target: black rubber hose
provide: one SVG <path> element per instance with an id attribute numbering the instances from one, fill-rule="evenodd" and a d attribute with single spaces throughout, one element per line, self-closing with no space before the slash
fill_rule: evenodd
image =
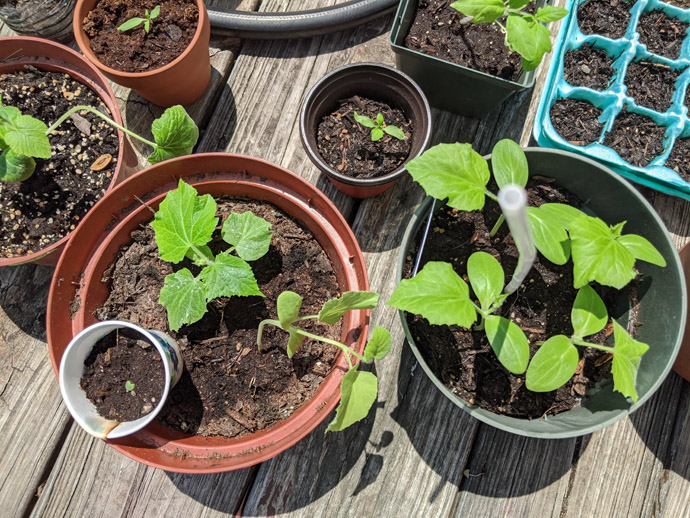
<path id="1" fill-rule="evenodd" d="M 232 11 L 228 12 L 213 10 L 208 11 L 213 33 L 244 38 L 267 39 L 281 39 L 316 36 L 338 31 L 356 26 L 393 11 L 399 0 L 356 0 L 330 7 L 297 12 L 279 13 L 263 13 Z"/>

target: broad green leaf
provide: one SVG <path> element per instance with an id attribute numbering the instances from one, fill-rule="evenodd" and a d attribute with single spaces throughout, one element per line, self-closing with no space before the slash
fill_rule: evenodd
<path id="1" fill-rule="evenodd" d="M 369 372 L 359 372 L 356 366 L 344 376 L 341 383 L 341 400 L 336 410 L 336 417 L 329 425 L 326 431 L 340 431 L 344 429 L 367 416 L 377 397 L 377 379 L 375 375 Z"/>
<path id="2" fill-rule="evenodd" d="M 150 18 L 153 19 L 159 16 L 160 12 L 160 5 L 158 5 L 154 7 L 150 14 Z"/>
<path id="3" fill-rule="evenodd" d="M 664 258 L 652 244 L 648 240 L 641 236 L 634 234 L 629 234 L 619 237 L 617 241 L 625 247 L 635 258 L 663 267 L 667 266 Z"/>
<path id="4" fill-rule="evenodd" d="M 371 140 L 375 142 L 376 141 L 380 140 L 383 136 L 384 135 L 384 131 L 380 128 L 377 127 L 371 130 Z"/>
<path id="5" fill-rule="evenodd" d="M 548 339 L 538 350 L 532 359 L 526 372 L 525 381 L 527 389 L 536 392 L 548 392 L 563 386 L 573 375 L 578 367 L 579 357 L 577 349 L 565 335 L 557 335 Z"/>
<path id="6" fill-rule="evenodd" d="M 176 332 L 183 324 L 191 324 L 201 319 L 206 312 L 207 299 L 203 284 L 199 279 L 195 279 L 189 270 L 185 268 L 165 277 L 164 285 L 160 292 L 159 303 L 166 307 L 170 329 Z"/>
<path id="7" fill-rule="evenodd" d="M 152 154 L 148 157 L 148 161 L 153 165 L 162 161 L 180 156 L 191 154 L 198 138 L 199 132 L 197 126 L 182 106 L 177 105 L 166 109 L 162 115 L 152 123 L 152 133 L 157 146 Z"/>
<path id="8" fill-rule="evenodd" d="M 499 188 L 504 188 L 506 185 L 515 184 L 525 188 L 528 178 L 528 165 L 526 157 L 521 147 L 516 143 L 509 139 L 503 139 L 493 147 L 491 161 L 493 174 Z"/>
<path id="9" fill-rule="evenodd" d="M 331 299 L 324 304 L 318 316 L 318 320 L 327 324 L 335 324 L 340 320 L 346 311 L 360 309 L 372 309 L 378 304 L 379 294 L 372 292 L 362 291 L 356 292 L 345 292 L 339 298 Z"/>
<path id="10" fill-rule="evenodd" d="M 494 257 L 487 253 L 483 252 L 475 252 L 469 258 L 467 264 L 467 274 L 475 295 L 480 302 L 480 306 L 484 311 L 488 310 L 501 294 L 504 287 L 505 278 L 503 269 L 498 261 Z"/>
<path id="11" fill-rule="evenodd" d="M 369 128 L 374 128 L 376 127 L 376 123 L 369 117 L 368 116 L 360 115 L 355 111 L 354 113 L 354 117 L 356 121 L 357 122 L 363 126 Z"/>
<path id="12" fill-rule="evenodd" d="M 14 118 L 2 135 L 4 142 L 18 155 L 23 155 L 46 159 L 51 157 L 51 151 L 50 142 L 46 134 L 47 128 L 46 124 L 39 120 L 27 115 L 21 115 Z"/>
<path id="13" fill-rule="evenodd" d="M 143 18 L 135 17 L 126 21 L 118 27 L 118 30 L 124 32 L 135 28 L 147 20 Z"/>
<path id="14" fill-rule="evenodd" d="M 634 339 L 615 321 L 613 321 L 614 335 L 615 344 L 612 364 L 611 368 L 614 382 L 614 389 L 622 394 L 626 397 L 630 397 L 635 403 L 638 399 L 638 395 L 635 388 L 635 383 L 638 369 L 641 358 L 647 351 L 650 348 L 645 344 Z"/>
<path id="15" fill-rule="evenodd" d="M 306 337 L 293 329 L 292 329 L 287 332 L 289 332 L 289 339 L 287 348 L 287 352 L 288 358 L 292 358 L 297 351 L 301 346 Z"/>
<path id="16" fill-rule="evenodd" d="M 21 116 L 21 111 L 17 108 L 13 106 L 2 106 L 0 109 L 0 126 L 5 126 L 12 122 Z"/>
<path id="17" fill-rule="evenodd" d="M 36 164 L 33 158 L 23 155 L 18 155 L 9 149 L 2 152 L 0 156 L 0 182 L 19 182 L 25 180 L 31 176 L 35 170 Z"/>
<path id="18" fill-rule="evenodd" d="M 462 278 L 454 272 L 452 267 L 449 263 L 441 262 L 428 262 L 416 276 L 411 279 L 402 280 L 395 290 L 387 304 L 401 310 L 420 315 L 425 318 L 433 325 L 458 325 L 462 327 L 469 328 L 473 325 L 477 317 L 475 308 L 469 298 L 469 288 Z"/>
<path id="19" fill-rule="evenodd" d="M 214 263 L 206 267 L 200 272 L 199 277 L 203 282 L 204 287 L 207 299 L 209 301 L 222 296 L 228 297 L 237 296 L 263 296 L 258 286 L 250 265 L 242 259 L 231 255 L 223 254 L 219 254 L 216 258 Z"/>
<path id="20" fill-rule="evenodd" d="M 527 211 L 529 227 L 536 247 L 548 260 L 555 264 L 562 265 L 566 263 L 570 255 L 570 242 L 569 237 L 564 227 L 560 224 L 558 220 L 551 217 L 548 213 L 544 213 L 541 208 L 527 207 Z"/>
<path id="21" fill-rule="evenodd" d="M 485 201 L 485 190 L 490 177 L 489 169 L 485 160 L 467 144 L 453 143 L 455 144 L 439 144 L 429 149 L 420 156 L 408 162 L 406 167 L 412 178 L 422 186 L 428 195 L 441 200 L 448 197 L 448 205 L 456 209 L 469 211 L 483 208 Z"/>
<path id="22" fill-rule="evenodd" d="M 466 16 L 473 16 L 473 23 L 490 23 L 502 17 L 505 11 L 505 7 L 502 0 L 458 0 L 451 4 L 451 7 L 457 10 Z"/>
<path id="23" fill-rule="evenodd" d="M 180 179 L 178 189 L 169 192 L 161 203 L 159 208 L 151 225 L 154 229 L 160 256 L 163 260 L 174 263 L 181 261 L 191 246 L 205 245 L 210 241 L 218 221 L 215 216 L 216 204 L 211 195 L 197 196 L 197 190 Z"/>
<path id="24" fill-rule="evenodd" d="M 535 18 L 541 22 L 547 23 L 556 21 L 561 19 L 567 15 L 568 13 L 567 9 L 561 7 L 549 6 L 539 7 L 536 12 Z"/>
<path id="25" fill-rule="evenodd" d="M 587 285 L 579 289 L 575 299 L 571 313 L 571 319 L 575 336 L 581 338 L 595 334 L 604 329 L 608 321 L 608 314 L 607 309 L 602 299 L 591 286 Z"/>
<path id="26" fill-rule="evenodd" d="M 299 294 L 291 291 L 283 291 L 278 297 L 276 303 L 278 318 L 284 330 L 287 330 L 288 327 L 298 319 L 303 300 Z"/>
<path id="27" fill-rule="evenodd" d="M 518 325 L 507 319 L 496 315 L 489 315 L 485 320 L 485 331 L 492 348 L 500 362 L 506 369 L 515 374 L 521 374 L 526 370 L 529 360 L 529 343 L 524 333 Z"/>
<path id="28" fill-rule="evenodd" d="M 406 138 L 405 134 L 401 129 L 396 126 L 392 125 L 390 125 L 383 128 L 383 131 L 388 134 L 400 140 L 404 140 Z"/>
<path id="29" fill-rule="evenodd" d="M 509 0 L 509 7 L 513 9 L 521 9 L 527 5 L 528 3 L 529 5 L 530 0 Z"/>
<path id="30" fill-rule="evenodd" d="M 221 232 L 223 240 L 234 246 L 237 254 L 246 261 L 254 261 L 264 256 L 268 251 L 273 233 L 270 229 L 271 225 L 269 222 L 259 217 L 248 211 L 241 214 L 235 213 L 231 213 L 223 224 Z"/>
<path id="31" fill-rule="evenodd" d="M 384 358 L 390 350 L 392 342 L 391 336 L 388 330 L 379 326 L 377 326 L 374 330 L 370 339 L 365 348 L 364 355 L 365 361 L 369 362 L 374 358 L 379 360 Z"/>
<path id="32" fill-rule="evenodd" d="M 544 54 L 550 52 L 552 49 L 550 37 L 551 33 L 549 29 L 540 23 L 534 23 L 529 27 L 536 41 L 536 52 L 534 60 L 539 64 L 542 59 Z"/>
<path id="33" fill-rule="evenodd" d="M 578 209 L 569 205 L 558 203 L 547 203 L 540 206 L 539 210 L 558 222 L 562 226 L 567 230 L 569 229 L 573 221 L 578 218 L 585 215 L 585 213 Z"/>
<path id="34" fill-rule="evenodd" d="M 510 14 L 506 20 L 506 40 L 511 50 L 515 51 L 522 56 L 525 60 L 530 61 L 534 60 L 537 56 L 537 41 L 529 23 L 520 14 Z"/>

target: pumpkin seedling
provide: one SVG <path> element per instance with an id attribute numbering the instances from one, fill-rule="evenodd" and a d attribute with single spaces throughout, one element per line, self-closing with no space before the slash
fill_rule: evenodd
<path id="1" fill-rule="evenodd" d="M 383 359 L 391 349 L 391 337 L 389 332 L 381 327 L 376 326 L 362 356 L 343 343 L 308 332 L 294 324 L 298 322 L 313 319 L 331 325 L 337 323 L 347 310 L 372 309 L 378 304 L 379 295 L 372 292 L 344 292 L 340 298 L 330 299 L 322 307 L 318 315 L 299 316 L 303 298 L 293 291 L 285 291 L 278 296 L 277 303 L 278 320 L 270 319 L 263 320 L 258 327 L 257 345 L 261 350 L 263 329 L 268 324 L 276 326 L 289 333 L 287 351 L 288 357 L 292 358 L 307 337 L 336 346 L 343 351 L 349 368 L 341 383 L 341 399 L 336 411 L 336 416 L 325 431 L 340 431 L 366 417 L 377 398 L 377 377 L 374 373 L 358 370 L 358 364 L 353 363 L 353 357 L 367 364 L 375 359 Z"/>
<path id="2" fill-rule="evenodd" d="M 130 392 L 134 390 L 135 388 L 135 383 L 129 380 L 128 379 L 125 383 L 125 388 L 127 392 Z"/>
<path id="3" fill-rule="evenodd" d="M 126 21 L 118 27 L 118 30 L 124 32 L 135 28 L 142 24 L 144 25 L 144 29 L 147 34 L 149 33 L 154 19 L 158 17 L 160 13 L 160 5 L 156 5 L 150 12 L 146 9 L 144 18 L 134 17 Z"/>
<path id="4" fill-rule="evenodd" d="M 400 140 L 405 140 L 405 134 L 401 129 L 394 125 L 384 125 L 384 116 L 379 112 L 374 122 L 370 117 L 363 115 L 359 115 L 355 110 L 354 117 L 358 123 L 367 128 L 371 128 L 371 140 L 375 142 L 379 140 L 383 137 L 384 133 Z"/>

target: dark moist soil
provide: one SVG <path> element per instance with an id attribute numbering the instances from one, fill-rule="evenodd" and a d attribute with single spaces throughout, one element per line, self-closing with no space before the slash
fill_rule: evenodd
<path id="1" fill-rule="evenodd" d="M 606 135 L 603 144 L 613 149 L 620 155 L 622 159 L 635 166 L 646 167 L 652 160 L 663 152 L 663 140 L 665 132 L 665 128 L 656 124 L 653 120 L 648 117 L 628 112 L 623 110 L 617 117 L 610 132 Z"/>
<path id="2" fill-rule="evenodd" d="M 574 145 L 581 146 L 586 146 L 597 141 L 601 135 L 604 126 L 598 120 L 603 111 L 586 101 L 570 99 L 558 99 L 551 108 L 550 115 L 551 121 L 554 128 L 563 139 Z"/>
<path id="3" fill-rule="evenodd" d="M 165 372 L 158 350 L 144 337 L 131 329 L 122 329 L 110 333 L 96 343 L 84 363 L 84 370 L 80 383 L 81 388 L 85 391 L 88 399 L 93 402 L 101 416 L 122 422 L 136 420 L 150 413 L 160 401 L 164 390 Z M 128 392 L 126 385 L 128 381 L 134 384 L 134 388 Z"/>
<path id="4" fill-rule="evenodd" d="M 637 27 L 637 31 L 639 34 L 639 41 L 646 45 L 647 49 L 652 53 L 676 60 L 680 55 L 682 43 L 686 35 L 686 31 L 690 24 L 681 21 L 677 19 L 668 17 L 663 11 L 657 10 L 656 11 L 646 12 L 641 15 Z"/>
<path id="5" fill-rule="evenodd" d="M 675 72 L 665 65 L 648 62 L 630 62 L 625 77 L 625 84 L 627 88 L 627 94 L 633 98 L 636 104 L 647 107 L 662 113 L 667 111 L 670 107 L 675 89 L 675 82 L 681 73 Z"/>
<path id="6" fill-rule="evenodd" d="M 50 137 L 53 156 L 49 159 L 36 159 L 36 170 L 30 178 L 22 182 L 0 183 L 0 257 L 8 258 L 27 255 L 53 244 L 73 230 L 86 213 L 106 191 L 115 172 L 118 149 L 117 131 L 92 113 L 83 112 L 62 123 Z M 45 72 L 29 67 L 26 71 L 0 76 L 0 92 L 3 104 L 15 106 L 24 114 L 40 119 L 49 126 L 73 106 L 90 105 L 110 115 L 100 98 L 90 89 L 66 75 L 55 72 Z M 92 170 L 91 166 L 104 154 L 108 165 L 99 171 Z"/>
<path id="7" fill-rule="evenodd" d="M 631 16 L 630 10 L 633 6 L 635 2 L 626 0 L 591 0 L 580 5 L 577 12 L 578 25 L 582 33 L 587 34 L 598 34 L 613 39 L 615 39 L 623 37 L 627 29 Z"/>
<path id="8" fill-rule="evenodd" d="M 686 182 L 690 182 L 690 138 L 676 140 L 673 147 L 665 163 L 665 166 L 672 169 L 678 173 Z"/>
<path id="9" fill-rule="evenodd" d="M 516 53 L 509 51 L 504 42 L 505 38 L 496 24 L 459 23 L 465 16 L 450 7 L 451 0 L 420 0 L 415 17 L 405 40 L 405 46 L 414 50 L 505 79 L 513 81 L 517 80 L 522 69 L 522 58 Z"/>
<path id="10" fill-rule="evenodd" d="M 409 155 L 411 147 L 412 125 L 401 110 L 385 103 L 357 96 L 340 101 L 340 107 L 335 111 L 325 116 L 318 127 L 317 138 L 317 147 L 322 158 L 331 168 L 350 177 L 364 179 L 382 176 L 395 170 L 402 165 Z M 371 130 L 355 121 L 354 112 L 360 115 L 365 115 L 374 121 L 379 113 L 383 115 L 385 125 L 395 125 L 405 133 L 405 139 L 401 140 L 387 134 L 375 142 L 371 140 Z"/>
<path id="11" fill-rule="evenodd" d="M 524 385 L 524 375 L 512 375 L 497 361 L 484 332 L 469 331 L 458 326 L 433 326 L 420 316 L 406 314 L 410 332 L 430 368 L 451 391 L 467 402 L 497 413 L 515 417 L 535 419 L 565 411 L 573 407 L 595 387 L 610 376 L 611 357 L 605 352 L 579 347 L 580 363 L 573 378 L 557 390 L 545 393 L 529 392 Z M 535 344 L 557 334 L 571 335 L 570 313 L 576 294 L 573 284 L 571 261 L 563 266 L 554 265 L 539 255 L 533 268 L 520 288 L 501 307 L 501 314 L 521 327 L 530 342 L 531 356 L 538 350 Z M 458 274 L 466 278 L 466 260 L 475 251 L 487 252 L 499 260 L 504 268 L 507 283 L 516 266 L 518 253 L 505 223 L 493 239 L 488 234 L 499 216 L 499 205 L 489 202 L 483 211 L 463 212 L 444 207 L 434 217 L 419 269 L 429 260 L 450 262 Z M 528 185 L 529 204 L 535 207 L 547 202 L 567 203 L 579 206 L 579 201 L 569 193 L 559 188 L 549 179 L 537 180 L 531 179 Z M 603 298 L 612 316 L 620 316 L 624 310 L 616 305 L 622 297 L 626 307 L 631 296 L 634 301 L 634 292 L 624 294 L 596 285 L 595 289 Z M 404 277 L 409 278 L 421 235 L 421 230 L 407 258 Z M 610 324 L 603 331 L 587 339 L 594 343 L 603 344 L 612 331 Z"/>
<path id="12" fill-rule="evenodd" d="M 286 357 L 287 333 L 269 325 L 264 328 L 262 352 L 257 351 L 257 325 L 265 318 L 277 318 L 275 307 L 277 296 L 284 290 L 293 290 L 305 298 L 301 315 L 317 314 L 324 302 L 340 294 L 335 274 L 328 258 L 312 234 L 271 204 L 223 197 L 218 200 L 219 227 L 230 212 L 244 212 L 248 210 L 270 222 L 274 233 L 269 253 L 251 264 L 259 287 L 266 297 L 244 297 L 220 298 L 208 304 L 209 311 L 200 321 L 174 332 L 169 331 L 165 309 L 157 302 L 166 275 L 186 266 L 195 274 L 199 271 L 186 261 L 174 266 L 159 259 L 152 229 L 147 225 L 131 234 L 133 241 L 122 248 L 116 261 L 104 274 L 103 282 L 110 283 L 111 295 L 97 313 L 99 320 L 116 319 L 135 322 L 144 327 L 168 332 L 181 346 L 184 363 L 184 372 L 179 382 L 172 390 L 166 405 L 157 418 L 164 425 L 190 434 L 240 436 L 265 428 L 285 418 L 314 394 L 336 359 L 339 348 L 307 339 L 292 359 Z M 336 340 L 340 339 L 341 325 L 328 326 L 309 319 L 299 324 L 309 331 Z M 221 239 L 218 231 L 211 246 L 217 251 L 228 247 Z"/>
<path id="13" fill-rule="evenodd" d="M 690 0 L 666 0 L 665 4 L 666 3 L 680 8 L 686 9 L 690 7 Z"/>
<path id="14" fill-rule="evenodd" d="M 192 0 L 106 0 L 99 0 L 82 22 L 83 30 L 90 39 L 90 47 L 100 62 L 114 69 L 126 72 L 143 72 L 159 68 L 175 60 L 190 45 L 198 26 L 198 8 Z M 152 20 L 149 33 L 145 32 L 143 24 L 133 29 L 126 31 L 116 30 L 121 24 L 135 17 L 144 18 L 145 10 L 151 11 L 160 4 L 160 15 Z"/>
<path id="15" fill-rule="evenodd" d="M 615 71 L 612 65 L 614 60 L 610 57 L 602 50 L 596 49 L 587 44 L 578 49 L 572 50 L 566 53 L 564 57 L 564 77 L 567 82 L 573 86 L 586 87 L 599 91 L 607 89 L 612 81 Z"/>

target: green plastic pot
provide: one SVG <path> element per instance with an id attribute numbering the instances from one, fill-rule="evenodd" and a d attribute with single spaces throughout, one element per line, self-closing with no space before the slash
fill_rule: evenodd
<path id="1" fill-rule="evenodd" d="M 644 276 L 640 291 L 638 319 L 644 324 L 639 327 L 636 339 L 648 344 L 650 349 L 642 358 L 636 382 L 639 399 L 634 404 L 613 390 L 612 381 L 582 400 L 580 406 L 548 418 L 530 420 L 499 415 L 469 404 L 450 391 L 430 369 L 410 334 L 403 311 L 400 315 L 408 343 L 423 369 L 440 391 L 454 403 L 476 418 L 499 429 L 520 435 L 542 438 L 566 438 L 592 433 L 621 419 L 641 406 L 659 387 L 671 369 L 680 347 L 686 320 L 687 306 L 686 288 L 680 259 L 663 223 L 649 203 L 629 184 L 607 168 L 594 161 L 566 151 L 528 147 L 525 151 L 528 160 L 530 176 L 543 176 L 555 178 L 560 185 L 575 194 L 585 202 L 583 209 L 594 214 L 610 224 L 626 221 L 625 231 L 642 235 L 651 241 L 665 258 L 668 266 L 662 268 L 640 261 L 635 264 Z M 397 279 L 401 280 L 403 267 L 418 231 L 422 231 L 432 206 L 433 198 L 427 198 L 414 215 L 407 228 L 399 257 Z M 628 320 L 626 313 L 621 320 Z"/>

